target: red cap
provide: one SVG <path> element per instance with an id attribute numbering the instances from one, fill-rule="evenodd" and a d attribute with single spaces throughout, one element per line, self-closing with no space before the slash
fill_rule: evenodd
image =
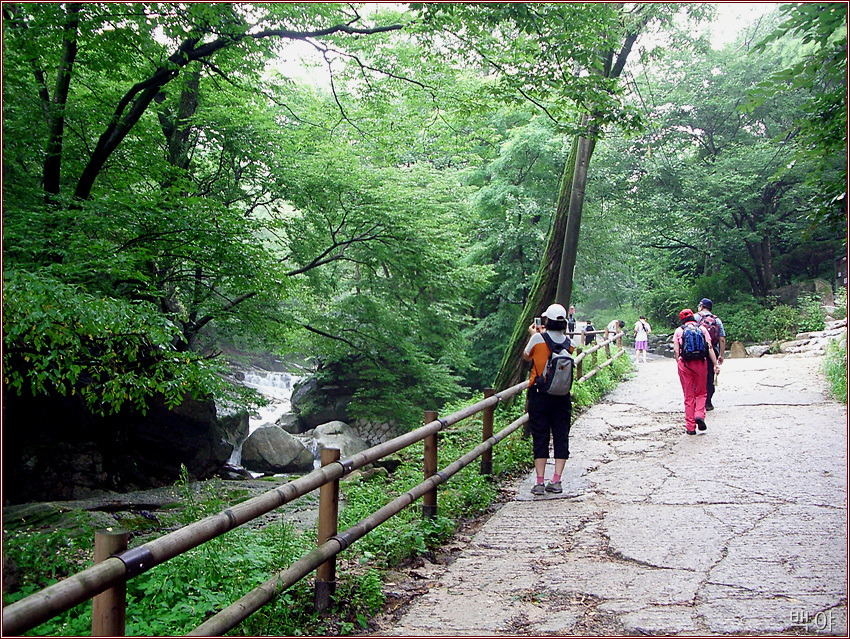
<path id="1" fill-rule="evenodd" d="M 688 308 L 685 309 L 684 309 L 679 313 L 679 317 L 680 321 L 685 321 L 685 319 L 689 317 L 693 317 L 694 314 L 692 310 Z"/>

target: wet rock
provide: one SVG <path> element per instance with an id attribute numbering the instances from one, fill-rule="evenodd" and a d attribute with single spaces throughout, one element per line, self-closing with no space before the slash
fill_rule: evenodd
<path id="1" fill-rule="evenodd" d="M 242 465 L 247 469 L 256 472 L 284 473 L 289 472 L 308 472 L 313 469 L 314 457 L 300 441 L 282 429 L 274 425 L 266 425 L 253 432 L 244 442 L 242 452 Z"/>
<path id="2" fill-rule="evenodd" d="M 19 588 L 22 575 L 22 572 L 14 561 L 10 558 L 4 555 L 3 560 L 3 592 L 16 592 Z"/>
<path id="3" fill-rule="evenodd" d="M 402 463 L 402 461 L 396 458 L 388 457 L 383 458 L 383 459 L 376 461 L 374 465 L 377 467 L 385 468 L 391 475 Z"/>
<path id="4" fill-rule="evenodd" d="M 3 462 L 4 505 L 35 501 L 79 499 L 94 496 L 105 491 L 124 491 L 159 487 L 173 482 L 180 476 L 181 466 L 185 465 L 192 479 L 214 477 L 233 452 L 232 434 L 243 428 L 246 416 L 238 411 L 229 411 L 220 419 L 215 403 L 210 399 L 186 399 L 177 406 L 169 409 L 162 398 L 152 399 L 145 414 L 131 407 L 126 407 L 117 414 L 105 416 L 93 414 L 76 395 L 70 397 L 19 395 L 3 389 L 4 463 Z"/>
<path id="5" fill-rule="evenodd" d="M 291 413 L 288 413 L 281 416 L 275 423 L 278 426 L 287 432 L 294 435 L 302 432 L 300 426 L 297 416 Z"/>
<path id="6" fill-rule="evenodd" d="M 292 411 L 297 415 L 302 431 L 306 431 L 319 425 L 333 421 L 347 421 L 349 417 L 347 409 L 353 395 L 353 389 L 347 389 L 339 385 L 321 384 L 314 378 L 309 378 L 295 385 L 291 400 Z"/>
<path id="7" fill-rule="evenodd" d="M 243 441 L 249 435 L 249 416 L 248 411 L 243 408 L 224 403 L 216 403 L 215 407 L 217 419 L 224 433 L 224 438 L 231 444 L 235 446 L 238 442 Z"/>
<path id="8" fill-rule="evenodd" d="M 362 481 L 368 481 L 376 477 L 387 478 L 389 474 L 386 468 L 374 467 L 367 470 L 356 470 L 342 478 L 345 481 L 354 483 Z"/>
<path id="9" fill-rule="evenodd" d="M 242 467 L 227 463 L 221 469 L 217 475 L 223 479 L 229 480 L 252 479 L 253 477 L 249 471 Z"/>
<path id="10" fill-rule="evenodd" d="M 326 448 L 335 448 L 340 450 L 340 458 L 345 459 L 368 448 L 368 444 L 361 438 L 353 428 L 341 421 L 334 421 L 317 426 L 313 431 L 313 437 L 319 452 Z"/>

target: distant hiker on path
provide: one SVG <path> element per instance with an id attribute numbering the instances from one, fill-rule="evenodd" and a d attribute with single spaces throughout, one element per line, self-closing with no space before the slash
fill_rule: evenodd
<path id="1" fill-rule="evenodd" d="M 705 420 L 706 406 L 706 389 L 707 359 L 710 359 L 714 372 L 719 374 L 719 365 L 711 343 L 709 331 L 703 326 L 698 325 L 691 309 L 685 308 L 679 314 L 681 325 L 676 330 L 673 337 L 674 357 L 677 362 L 678 372 L 684 395 L 686 429 L 687 435 L 695 435 L 698 426 L 700 431 L 705 431 L 707 427 Z"/>
<path id="2" fill-rule="evenodd" d="M 651 326 L 646 320 L 645 316 L 641 315 L 633 330 L 633 332 L 635 339 L 635 346 L 636 356 L 635 363 L 639 363 L 641 351 L 643 354 L 643 360 L 645 364 L 647 360 L 648 340 L 648 336 L 651 332 Z"/>
<path id="3" fill-rule="evenodd" d="M 622 320 L 613 319 L 608 325 L 606 331 L 605 339 L 607 340 L 613 338 L 617 333 L 621 332 L 625 325 L 625 322 Z M 622 337 L 618 337 L 616 344 L 618 348 L 622 348 Z"/>
<path id="4" fill-rule="evenodd" d="M 721 319 L 712 313 L 713 302 L 708 298 L 704 298 L 699 302 L 698 311 L 695 316 L 698 324 L 707 328 L 712 340 L 712 346 L 717 357 L 718 364 L 723 364 L 726 345 L 726 334 Z M 713 410 L 713 405 L 712 401 L 715 390 L 715 375 L 712 368 L 708 366 L 707 379 L 707 387 L 706 410 Z"/>
<path id="5" fill-rule="evenodd" d="M 585 347 L 594 343 L 596 339 L 595 329 L 593 325 L 593 320 L 589 319 L 586 324 L 583 330 L 585 335 L 584 340 Z"/>
<path id="6" fill-rule="evenodd" d="M 536 482 L 531 491 L 533 495 L 543 495 L 544 491 L 562 493 L 561 476 L 566 462 L 569 457 L 569 446 L 568 441 L 572 410 L 570 393 L 559 395 L 551 394 L 541 386 L 551 353 L 572 353 L 574 348 L 565 332 L 567 325 L 566 309 L 561 304 L 552 304 L 546 310 L 542 318 L 544 327 L 533 323 L 528 329 L 530 337 L 523 353 L 524 360 L 533 362 L 527 394 L 528 404 L 529 426 L 532 437 Z M 544 489 L 545 469 L 549 454 L 550 433 L 553 441 L 555 465 L 554 474 Z M 571 383 L 572 373 L 571 366 L 569 372 Z"/>
<path id="7" fill-rule="evenodd" d="M 570 333 L 574 333 L 575 331 L 576 320 L 575 319 L 575 306 L 571 304 L 568 319 L 568 329 Z"/>

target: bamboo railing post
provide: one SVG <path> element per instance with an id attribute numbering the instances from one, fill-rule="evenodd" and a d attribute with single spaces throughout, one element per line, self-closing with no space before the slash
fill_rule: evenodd
<path id="1" fill-rule="evenodd" d="M 320 486 L 320 496 L 318 524 L 318 546 L 322 545 L 335 535 L 338 531 L 339 478 Z M 322 612 L 329 607 L 336 588 L 335 561 L 336 557 L 332 556 L 316 569 L 314 600 L 314 605 L 316 612 Z M 321 452 L 321 463 L 322 467 L 332 464 L 340 459 L 340 450 L 333 448 L 323 448 Z"/>
<path id="2" fill-rule="evenodd" d="M 584 358 L 582 358 L 577 361 L 577 377 L 574 379 L 580 379 L 583 375 L 583 368 Z M 581 354 L 583 349 L 581 347 L 577 347 L 575 353 L 577 358 Z"/>
<path id="3" fill-rule="evenodd" d="M 126 608 L 126 581 L 121 582 L 92 598 L 92 636 L 125 636 Z M 94 560 L 95 564 L 102 562 L 114 555 L 123 552 L 128 548 L 129 532 L 122 529 L 105 528 L 95 531 Z"/>
<path id="4" fill-rule="evenodd" d="M 423 462 L 425 479 L 435 475 L 438 469 L 437 438 L 437 432 L 425 437 L 424 442 L 424 457 Z M 422 513 L 424 518 L 435 518 L 437 514 L 437 490 L 436 486 L 423 495 Z M 424 415 L 424 423 L 427 424 L 437 419 L 438 415 L 437 411 L 426 411 Z"/>
<path id="5" fill-rule="evenodd" d="M 494 420 L 495 406 L 491 406 L 483 410 L 482 415 L 482 442 L 485 442 L 493 436 Z M 480 474 L 489 475 L 493 473 L 493 466 L 492 447 L 482 454 L 481 459 L 481 469 Z M 492 397 L 495 392 L 493 388 L 488 388 L 484 390 L 484 399 Z"/>

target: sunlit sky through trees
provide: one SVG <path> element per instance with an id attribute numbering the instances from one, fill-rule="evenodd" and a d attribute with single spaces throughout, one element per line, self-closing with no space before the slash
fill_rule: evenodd
<path id="1" fill-rule="evenodd" d="M 711 24 L 700 25 L 697 32 L 708 33 L 714 48 L 719 50 L 734 40 L 740 31 L 752 25 L 779 6 L 779 3 L 757 2 L 753 3 L 731 2 L 716 3 L 718 15 Z M 304 42 L 293 42 L 285 47 L 278 67 L 284 75 L 310 82 L 318 86 L 328 86 L 328 72 L 327 65 L 315 48 Z M 374 3 L 376 7 L 383 3 Z"/>

